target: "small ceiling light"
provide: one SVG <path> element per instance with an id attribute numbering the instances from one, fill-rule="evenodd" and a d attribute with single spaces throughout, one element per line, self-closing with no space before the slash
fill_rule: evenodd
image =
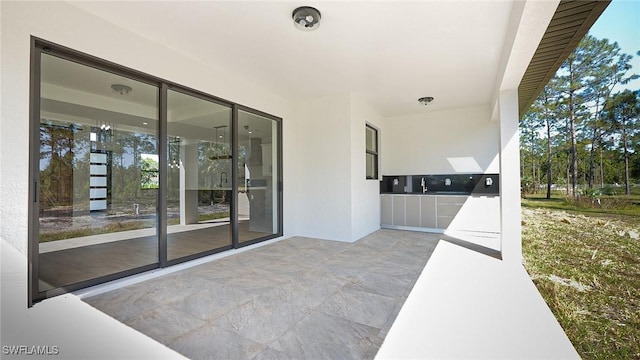
<path id="1" fill-rule="evenodd" d="M 302 31 L 312 31 L 317 29 L 321 25 L 319 24 L 321 17 L 320 11 L 312 7 L 304 6 L 296 8 L 293 12 L 292 17 L 294 21 L 294 26 L 298 29 Z"/>
<path id="2" fill-rule="evenodd" d="M 418 102 L 425 106 L 429 105 L 434 99 L 435 98 L 428 96 L 430 97 L 423 97 L 418 99 Z"/>
<path id="3" fill-rule="evenodd" d="M 111 86 L 112 90 L 121 95 L 126 95 L 133 90 L 132 89 L 132 88 L 126 85 L 120 84 L 112 84 Z"/>

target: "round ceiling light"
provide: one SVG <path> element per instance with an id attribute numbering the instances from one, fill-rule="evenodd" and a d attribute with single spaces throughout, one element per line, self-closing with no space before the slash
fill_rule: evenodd
<path id="1" fill-rule="evenodd" d="M 321 25 L 319 24 L 321 17 L 320 11 L 312 7 L 304 6 L 295 9 L 292 14 L 292 17 L 294 21 L 294 26 L 298 29 L 302 31 L 312 31 L 317 29 Z"/>
<path id="2" fill-rule="evenodd" d="M 435 98 L 428 96 L 430 97 L 423 97 L 418 99 L 418 102 L 425 106 L 429 105 L 434 99 Z"/>
<path id="3" fill-rule="evenodd" d="M 112 84 L 111 87 L 113 91 L 121 95 L 126 95 L 133 90 L 132 89 L 132 88 L 126 85 L 120 84 Z"/>

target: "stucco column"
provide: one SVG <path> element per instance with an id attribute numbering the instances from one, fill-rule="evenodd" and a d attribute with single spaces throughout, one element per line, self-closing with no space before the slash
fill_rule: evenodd
<path id="1" fill-rule="evenodd" d="M 501 252 L 504 261 L 521 264 L 522 260 L 520 193 L 520 182 L 519 135 L 518 131 L 519 119 L 517 89 L 500 91 L 499 102 L 500 155 L 500 197 L 501 219 Z"/>

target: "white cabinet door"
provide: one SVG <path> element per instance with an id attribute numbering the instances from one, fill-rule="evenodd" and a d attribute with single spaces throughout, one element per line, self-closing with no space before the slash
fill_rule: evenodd
<path id="1" fill-rule="evenodd" d="M 500 232 L 500 201 L 498 196 L 470 196 L 457 213 L 454 220 L 450 224 L 448 228 L 451 230 L 472 231 L 495 233 Z"/>
<path id="2" fill-rule="evenodd" d="M 442 229 L 448 229 L 453 222 L 457 218 L 460 211 L 464 205 L 468 198 L 468 196 L 463 196 L 447 195 L 445 196 L 437 196 L 437 221 L 437 228 Z"/>
<path id="3" fill-rule="evenodd" d="M 426 228 L 436 228 L 436 196 L 420 196 L 421 202 L 421 222 L 420 226 Z"/>
<path id="4" fill-rule="evenodd" d="M 405 196 L 405 225 L 412 227 L 421 227 L 421 206 L 420 195 L 416 195 L 414 196 Z"/>
<path id="5" fill-rule="evenodd" d="M 406 196 L 393 196 L 393 225 L 400 226 L 406 226 L 405 200 Z"/>
<path id="6" fill-rule="evenodd" d="M 381 225 L 393 225 L 393 195 L 385 195 L 384 193 L 381 197 Z"/>

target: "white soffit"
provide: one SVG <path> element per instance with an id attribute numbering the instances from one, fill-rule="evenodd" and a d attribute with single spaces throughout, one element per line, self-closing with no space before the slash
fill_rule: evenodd
<path id="1" fill-rule="evenodd" d="M 283 97 L 294 101 L 326 96 L 343 92 L 358 92 L 384 116 L 396 116 L 427 111 L 491 104 L 500 75 L 503 53 L 514 2 L 510 0 L 482 1 L 460 1 L 237 1 L 113 1 L 73 1 L 72 4 L 86 11 L 183 54 L 242 77 Z M 316 32 L 302 32 L 294 28 L 291 18 L 291 11 L 301 5 L 314 6 L 322 12 L 321 26 Z M 417 98 L 431 95 L 436 99 L 428 108 L 417 104 Z M 550 8 L 550 4 L 531 4 L 531 16 L 537 16 L 537 7 Z M 545 13 L 545 18 L 522 21 L 543 22 L 549 20 Z"/>

